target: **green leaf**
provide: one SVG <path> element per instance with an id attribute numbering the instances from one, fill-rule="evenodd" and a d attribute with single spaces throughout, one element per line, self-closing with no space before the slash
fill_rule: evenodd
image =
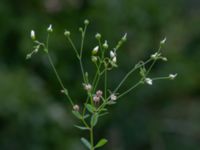
<path id="1" fill-rule="evenodd" d="M 94 113 L 96 110 L 96 108 L 90 104 L 85 104 L 85 106 L 89 112 Z"/>
<path id="2" fill-rule="evenodd" d="M 91 126 L 93 127 L 97 124 L 98 118 L 99 117 L 98 113 L 96 113 L 92 115 L 91 120 Z"/>
<path id="3" fill-rule="evenodd" d="M 83 117 L 85 119 L 89 117 L 91 115 L 87 114 Z"/>
<path id="4" fill-rule="evenodd" d="M 101 147 L 107 143 L 108 141 L 106 139 L 102 139 L 96 144 L 95 148 L 97 148 Z"/>
<path id="5" fill-rule="evenodd" d="M 86 139 L 82 137 L 81 140 L 82 143 L 90 150 L 91 148 L 91 146 L 87 139 Z"/>
<path id="6" fill-rule="evenodd" d="M 76 125 L 74 125 L 75 127 L 81 130 L 89 130 L 89 128 Z"/>
<path id="7" fill-rule="evenodd" d="M 111 100 L 107 102 L 108 105 L 112 105 L 117 103 L 116 102 L 112 100 Z"/>
<path id="8" fill-rule="evenodd" d="M 81 114 L 77 111 L 73 111 L 71 112 L 75 115 L 74 116 L 81 120 L 82 118 Z"/>

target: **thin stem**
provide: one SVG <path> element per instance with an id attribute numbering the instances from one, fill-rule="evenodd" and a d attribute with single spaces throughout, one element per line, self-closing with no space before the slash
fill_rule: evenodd
<path id="1" fill-rule="evenodd" d="M 94 147 L 94 142 L 93 131 L 93 127 L 91 127 L 90 130 L 90 138 L 91 150 L 92 150 L 96 149 Z"/>
<path id="2" fill-rule="evenodd" d="M 122 85 L 133 72 L 142 66 L 150 62 L 152 59 L 151 58 L 147 60 L 147 61 L 140 65 L 136 66 L 133 67 L 124 77 L 116 88 L 113 93 L 116 93 Z"/>
<path id="3" fill-rule="evenodd" d="M 152 80 L 155 80 L 153 81 L 158 80 L 170 79 L 168 76 L 166 77 L 160 77 L 152 78 Z"/>
<path id="4" fill-rule="evenodd" d="M 155 64 L 157 60 L 158 59 L 154 59 L 154 60 L 149 68 L 146 73 L 146 76 L 149 74 Z M 161 50 L 161 43 L 157 52 L 158 54 Z"/>
<path id="5" fill-rule="evenodd" d="M 67 89 L 65 88 L 63 83 L 56 69 L 54 64 L 53 63 L 52 59 L 49 53 L 47 53 L 48 59 L 50 63 L 50 65 L 51 65 L 56 76 L 58 81 L 59 81 L 60 84 L 65 94 L 69 100 L 72 106 L 74 105 L 73 101 L 69 95 Z"/>
<path id="6" fill-rule="evenodd" d="M 77 49 L 75 46 L 75 45 L 69 35 L 67 38 L 71 45 L 76 54 L 78 58 L 80 57 Z"/>
<path id="7" fill-rule="evenodd" d="M 107 66 L 106 65 L 108 64 L 105 64 L 105 68 L 104 81 L 104 96 L 106 100 L 107 94 Z"/>
<path id="8" fill-rule="evenodd" d="M 142 84 L 141 80 L 138 82 L 130 88 L 118 96 L 118 99 L 122 97 L 123 96 L 124 96 L 130 92 L 134 89 L 141 84 Z"/>

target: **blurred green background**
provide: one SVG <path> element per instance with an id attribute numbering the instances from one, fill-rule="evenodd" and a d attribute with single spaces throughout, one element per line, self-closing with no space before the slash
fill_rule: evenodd
<path id="1" fill-rule="evenodd" d="M 72 37 L 78 45 L 80 41 L 80 34 L 77 29 L 82 25 L 85 18 L 90 20 L 84 51 L 84 65 L 89 66 L 91 49 L 97 44 L 94 38 L 95 32 L 100 32 L 109 42 L 110 47 L 114 46 L 118 39 L 126 32 L 128 33 L 128 41 L 119 52 L 119 68 L 111 73 L 110 88 L 116 86 L 125 73 L 138 61 L 146 58 L 156 50 L 161 39 L 167 36 L 167 42 L 163 49 L 164 56 L 168 57 L 169 62 L 157 64 L 150 76 L 161 76 L 170 73 L 179 73 L 178 78 L 174 81 L 160 81 L 151 86 L 143 86 L 138 88 L 133 92 L 119 101 L 115 106 L 111 108 L 110 113 L 96 128 L 96 138 L 105 137 L 110 141 L 102 150 L 200 150 L 200 144 L 200 23 L 200 0 L 170 0 L 166 1 L 158 0 L 44 0 L 0 0 L 0 7 L 0 150 L 85 150 L 78 138 L 85 136 L 85 132 L 80 132 L 72 126 L 78 121 L 71 115 L 71 109 L 68 102 L 60 92 L 60 87 L 48 63 L 46 56 L 41 52 L 29 61 L 24 60 L 26 55 L 32 50 L 32 42 L 30 38 L 30 30 L 35 29 L 37 38 L 44 40 L 46 36 L 46 29 L 49 24 L 53 24 L 54 31 L 51 36 L 50 45 L 51 55 L 66 86 L 79 104 L 84 101 L 82 90 L 79 66 L 72 49 L 63 34 L 65 28 L 71 30 Z M 130 86 L 136 81 L 133 74 L 122 90 Z M 94 68 L 90 66 L 86 69 L 91 73 Z"/>

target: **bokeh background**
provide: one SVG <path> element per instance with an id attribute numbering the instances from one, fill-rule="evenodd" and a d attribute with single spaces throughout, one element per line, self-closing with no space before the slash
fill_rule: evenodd
<path id="1" fill-rule="evenodd" d="M 80 43 L 80 34 L 77 29 L 82 25 L 85 18 L 90 20 L 84 51 L 84 64 L 90 73 L 94 68 L 89 65 L 91 49 L 97 44 L 94 38 L 95 32 L 100 32 L 112 48 L 126 31 L 128 35 L 128 41 L 119 52 L 119 68 L 115 71 L 111 72 L 110 87 L 116 86 L 125 73 L 138 61 L 146 58 L 156 50 L 160 41 L 166 36 L 167 42 L 163 49 L 163 54 L 170 60 L 166 63 L 162 62 L 156 65 L 150 76 L 161 76 L 170 73 L 179 73 L 178 78 L 174 81 L 160 81 L 151 86 L 142 86 L 119 101 L 115 106 L 111 108 L 110 113 L 96 128 L 96 138 L 105 137 L 110 141 L 102 150 L 200 150 L 200 144 L 200 23 L 200 0 L 170 0 L 166 1 L 158 0 L 47 0 L 0 0 L 0 7 L 0 150 L 85 150 L 79 140 L 80 136 L 85 136 L 85 132 L 80 132 L 72 126 L 78 121 L 71 115 L 71 109 L 67 100 L 60 92 L 60 87 L 49 65 L 45 54 L 40 52 L 29 61 L 25 61 L 26 54 L 32 50 L 32 42 L 30 38 L 30 30 L 35 29 L 37 38 L 44 40 L 46 36 L 46 28 L 52 22 L 54 30 L 50 42 L 50 51 L 57 68 L 67 88 L 69 88 L 72 96 L 80 104 L 84 100 L 81 83 L 81 78 L 78 63 L 70 46 L 63 34 L 64 29 L 69 29 L 76 44 Z M 130 86 L 136 81 L 134 74 L 123 87 L 121 91 Z"/>

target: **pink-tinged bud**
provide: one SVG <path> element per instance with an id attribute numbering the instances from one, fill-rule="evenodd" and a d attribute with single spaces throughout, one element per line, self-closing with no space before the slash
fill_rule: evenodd
<path id="1" fill-rule="evenodd" d="M 100 97 L 99 97 L 95 95 L 93 98 L 93 100 L 95 103 L 99 103 L 100 101 Z"/>
<path id="2" fill-rule="evenodd" d="M 77 104 L 73 106 L 74 111 L 79 111 L 80 108 L 79 105 L 77 105 Z"/>
<path id="3" fill-rule="evenodd" d="M 98 90 L 96 93 L 96 95 L 97 97 L 101 97 L 103 93 L 101 90 Z"/>

